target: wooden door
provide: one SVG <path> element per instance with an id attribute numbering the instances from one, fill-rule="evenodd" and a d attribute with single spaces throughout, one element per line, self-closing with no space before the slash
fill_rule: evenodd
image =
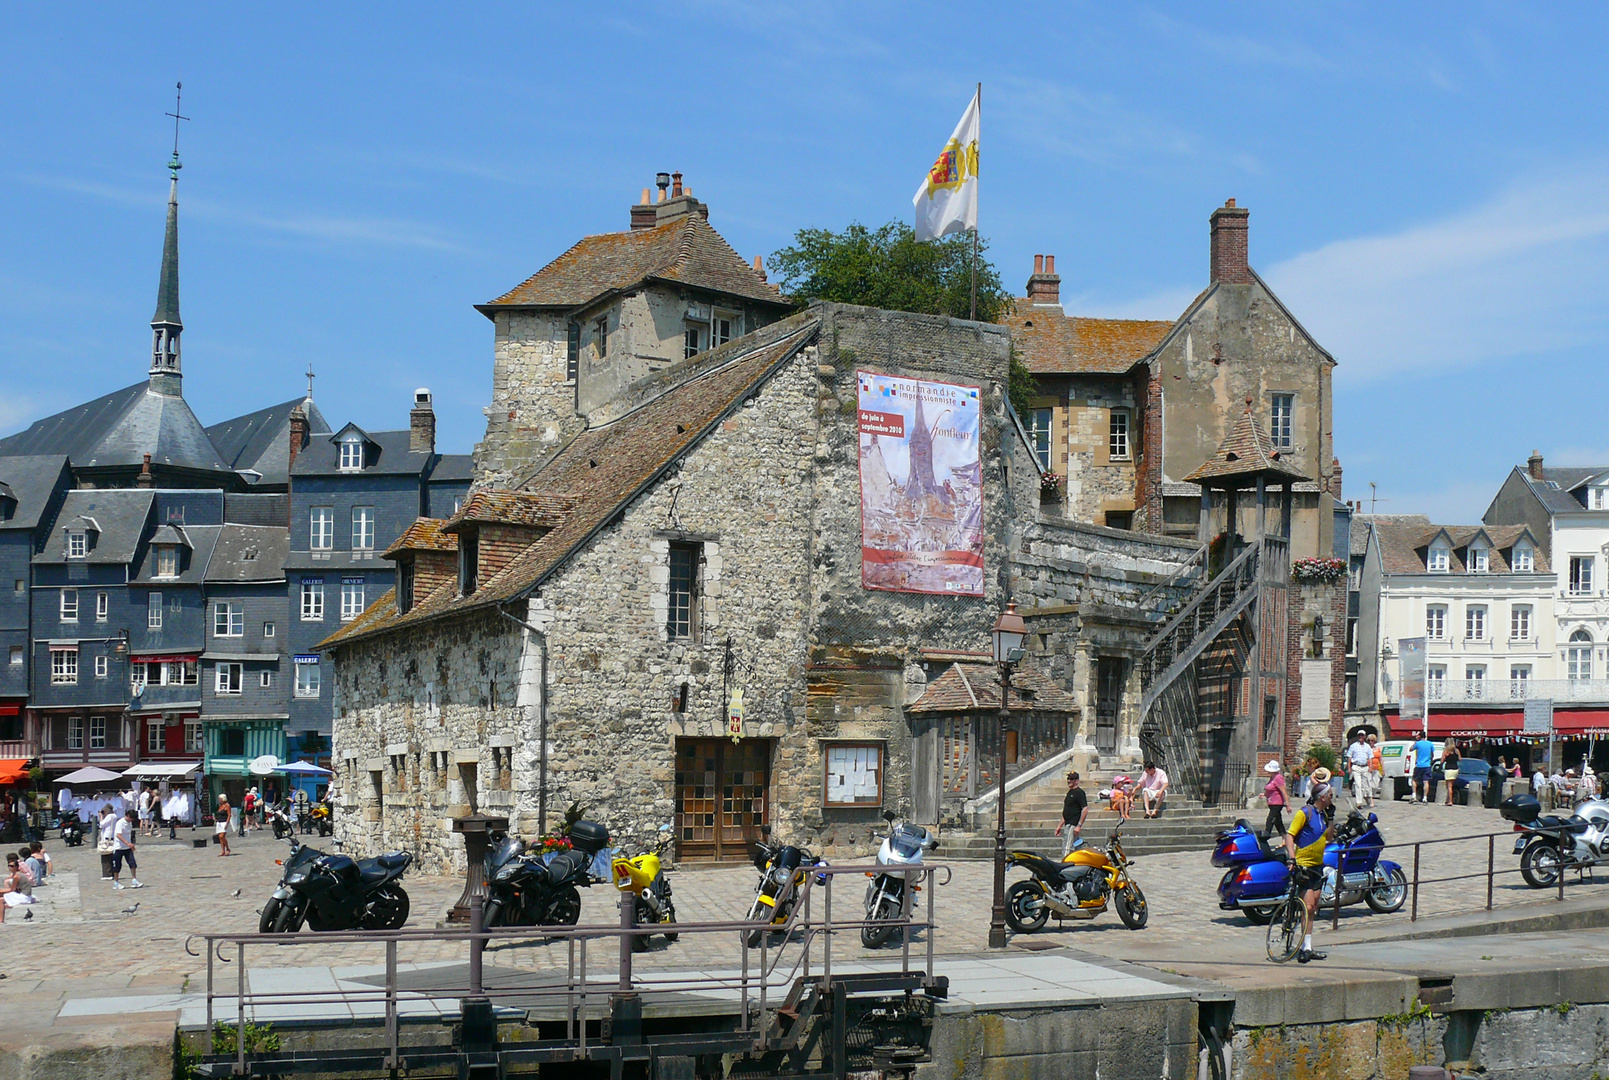
<path id="1" fill-rule="evenodd" d="M 1097 657 L 1097 694 L 1095 744 L 1098 751 L 1104 754 L 1115 753 L 1117 746 L 1117 732 L 1126 663 L 1121 657 Z"/>
<path id="2" fill-rule="evenodd" d="M 746 839 L 760 837 L 762 826 L 769 824 L 769 796 L 771 740 L 747 739 L 735 745 L 729 739 L 678 739 L 676 748 L 677 858 L 710 859 L 746 858 Z"/>
<path id="3" fill-rule="evenodd" d="M 912 816 L 916 823 L 935 824 L 939 821 L 942 800 L 940 770 L 940 721 L 930 716 L 923 716 L 915 720 L 912 743 Z"/>

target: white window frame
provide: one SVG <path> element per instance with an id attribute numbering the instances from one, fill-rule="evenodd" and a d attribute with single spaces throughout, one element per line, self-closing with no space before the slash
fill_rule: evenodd
<path id="1" fill-rule="evenodd" d="M 239 696 L 243 689 L 243 664 L 238 662 L 219 662 L 215 669 L 215 682 L 214 693 L 218 696 Z"/>
<path id="2" fill-rule="evenodd" d="M 722 310 L 714 310 L 711 317 L 710 330 L 710 348 L 716 348 L 742 335 L 741 313 Z"/>
<path id="3" fill-rule="evenodd" d="M 165 736 L 165 723 L 160 717 L 151 717 L 147 722 L 146 753 L 151 754 L 166 753 Z"/>
<path id="4" fill-rule="evenodd" d="M 109 613 L 109 597 L 108 593 L 104 591 L 99 591 L 96 596 L 96 608 L 95 615 L 96 621 L 106 621 Z"/>
<path id="5" fill-rule="evenodd" d="M 87 557 L 87 532 L 82 530 L 72 530 L 67 533 L 66 557 L 70 559 L 81 559 Z"/>
<path id="6" fill-rule="evenodd" d="M 1434 604 L 1426 606 L 1426 638 L 1433 641 L 1441 641 L 1446 640 L 1446 619 L 1448 610 L 1446 605 Z"/>
<path id="7" fill-rule="evenodd" d="M 352 551 L 373 551 L 375 544 L 375 506 L 354 506 L 352 510 Z"/>
<path id="8" fill-rule="evenodd" d="M 315 699 L 320 696 L 321 682 L 320 664 L 295 664 L 296 676 L 294 692 L 295 697 L 301 699 Z"/>
<path id="9" fill-rule="evenodd" d="M 1532 666 L 1528 664 L 1512 664 L 1509 669 L 1510 689 L 1510 696 L 1517 699 L 1522 699 L 1527 696 L 1526 692 L 1528 684 L 1532 677 Z"/>
<path id="10" fill-rule="evenodd" d="M 309 519 L 309 550 L 320 551 L 333 550 L 334 524 L 334 506 L 315 506 L 310 508 Z"/>
<path id="11" fill-rule="evenodd" d="M 348 622 L 360 615 L 366 606 L 364 602 L 365 596 L 365 585 L 361 583 L 354 583 L 342 582 L 341 587 L 341 606 L 340 617 L 342 622 Z"/>
<path id="12" fill-rule="evenodd" d="M 1569 595 L 1592 595 L 1593 579 L 1595 571 L 1595 557 L 1591 555 L 1570 555 L 1568 563 L 1567 591 Z"/>
<path id="13" fill-rule="evenodd" d="M 88 749 L 107 749 L 107 724 L 105 715 L 91 715 L 89 719 L 89 728 Z"/>
<path id="14" fill-rule="evenodd" d="M 1450 549 L 1444 545 L 1438 544 L 1430 548 L 1427 559 L 1427 571 L 1435 573 L 1443 573 L 1448 572 L 1450 565 Z"/>
<path id="15" fill-rule="evenodd" d="M 1590 509 L 1598 510 L 1609 509 L 1609 490 L 1602 486 L 1597 486 L 1589 489 L 1590 495 Z"/>
<path id="16" fill-rule="evenodd" d="M 24 647 L 20 645 L 11 645 L 9 652 L 9 663 L 13 666 L 21 666 L 24 662 L 25 654 Z"/>
<path id="17" fill-rule="evenodd" d="M 204 727 L 200 721 L 186 721 L 184 725 L 185 729 L 185 752 L 202 752 L 204 748 Z"/>
<path id="18" fill-rule="evenodd" d="M 1465 640 L 1472 641 L 1486 641 L 1488 608 L 1484 605 L 1475 604 L 1466 605 L 1466 627 Z"/>
<path id="19" fill-rule="evenodd" d="M 77 588 L 62 588 L 60 595 L 60 622 L 77 622 L 79 609 L 78 592 Z"/>
<path id="20" fill-rule="evenodd" d="M 95 678 L 106 678 L 109 673 L 109 658 L 104 655 L 99 655 L 94 658 L 95 662 Z"/>
<path id="21" fill-rule="evenodd" d="M 261 688 L 271 688 L 272 684 L 272 670 L 265 669 L 259 672 L 259 684 Z"/>
<path id="22" fill-rule="evenodd" d="M 311 622 L 322 622 L 324 618 L 324 582 L 303 582 L 301 588 L 301 620 Z"/>
<path id="23" fill-rule="evenodd" d="M 263 635 L 265 639 L 276 637 L 276 624 L 272 621 L 265 621 L 263 625 Z"/>
<path id="24" fill-rule="evenodd" d="M 1529 573 L 1534 571 L 1534 551 L 1528 543 L 1514 546 L 1511 552 L 1512 560 L 1511 569 L 1515 572 Z"/>
<path id="25" fill-rule="evenodd" d="M 1511 607 L 1511 624 L 1510 639 L 1514 641 L 1527 641 L 1531 640 L 1532 616 L 1533 610 L 1530 604 L 1516 604 Z"/>
<path id="26" fill-rule="evenodd" d="M 689 321 L 685 324 L 684 335 L 684 359 L 690 359 L 705 350 L 704 343 L 707 339 L 708 327 L 705 323 Z"/>
<path id="27" fill-rule="evenodd" d="M 1469 573 L 1488 573 L 1490 566 L 1489 549 L 1484 546 L 1471 546 L 1467 553 L 1469 557 L 1467 569 Z"/>
<path id="28" fill-rule="evenodd" d="M 68 743 L 67 749 L 78 750 L 84 749 L 84 719 L 81 715 L 69 716 L 67 737 Z"/>
<path id="29" fill-rule="evenodd" d="M 76 647 L 68 649 L 51 649 L 51 681 L 53 685 L 76 685 L 78 681 L 78 651 Z"/>
<path id="30" fill-rule="evenodd" d="M 148 592 L 147 613 L 147 630 L 161 630 L 163 625 L 163 617 L 162 592 Z"/>
<path id="31" fill-rule="evenodd" d="M 1428 665 L 1426 669 L 1426 697 L 1430 700 L 1440 700 L 1445 696 L 1446 666 L 1439 665 Z"/>
<path id="32" fill-rule="evenodd" d="M 1130 410 L 1126 408 L 1112 408 L 1109 415 L 1108 458 L 1114 461 L 1126 461 L 1131 459 L 1131 447 Z"/>
<path id="33" fill-rule="evenodd" d="M 342 439 L 339 443 L 339 458 L 338 469 L 343 472 L 352 472 L 361 471 L 364 464 L 363 441 L 360 437 L 354 435 Z"/>
<path id="34" fill-rule="evenodd" d="M 1486 664 L 1466 664 L 1464 671 L 1470 697 L 1476 699 L 1484 697 L 1487 672 Z"/>
<path id="35" fill-rule="evenodd" d="M 239 638 L 244 636 L 244 603 L 225 601 L 219 601 L 214 606 L 213 633 L 214 638 Z"/>
<path id="36" fill-rule="evenodd" d="M 170 544 L 164 544 L 156 547 L 154 577 L 161 578 L 174 578 L 178 576 L 179 557 L 177 547 Z"/>
<path id="37" fill-rule="evenodd" d="M 1052 450 L 1054 409 L 1046 407 L 1030 409 L 1029 432 L 1033 452 L 1042 472 L 1049 472 L 1052 468 Z"/>
<path id="38" fill-rule="evenodd" d="M 1294 413 L 1295 393 L 1272 393 L 1270 397 L 1270 420 L 1269 431 L 1271 445 L 1277 449 L 1291 449 L 1294 444 Z"/>

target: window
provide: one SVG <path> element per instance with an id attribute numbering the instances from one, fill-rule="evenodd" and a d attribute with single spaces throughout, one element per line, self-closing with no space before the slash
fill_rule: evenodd
<path id="1" fill-rule="evenodd" d="M 1592 592 L 1593 567 L 1594 557 L 1590 556 L 1571 556 L 1569 562 L 1568 592 L 1573 595 L 1586 595 Z"/>
<path id="2" fill-rule="evenodd" d="M 399 614 L 405 614 L 412 609 L 414 597 L 414 564 L 412 558 L 398 561 L 397 578 L 397 603 Z"/>
<path id="3" fill-rule="evenodd" d="M 712 321 L 712 347 L 723 345 L 739 335 L 739 317 L 731 313 L 716 312 Z"/>
<path id="4" fill-rule="evenodd" d="M 223 728 L 219 733 L 219 748 L 221 756 L 234 756 L 245 757 L 245 731 L 237 727 Z"/>
<path id="5" fill-rule="evenodd" d="M 271 621 L 265 621 L 263 624 L 263 634 L 264 638 L 274 638 L 276 633 L 275 623 Z"/>
<path id="6" fill-rule="evenodd" d="M 149 630 L 160 630 L 163 625 L 163 617 L 162 596 L 161 592 L 150 592 L 148 596 L 148 605 L 147 622 Z"/>
<path id="7" fill-rule="evenodd" d="M 581 333 L 579 322 L 570 321 L 567 328 L 567 351 L 566 382 L 573 385 L 578 379 L 580 341 Z"/>
<path id="8" fill-rule="evenodd" d="M 199 662 L 196 660 L 166 661 L 162 666 L 164 682 L 169 685 L 199 685 Z"/>
<path id="9" fill-rule="evenodd" d="M 310 550 L 328 550 L 333 548 L 333 530 L 334 514 L 332 506 L 314 506 L 310 512 Z"/>
<path id="10" fill-rule="evenodd" d="M 104 621 L 107 619 L 109 611 L 109 597 L 107 593 L 103 591 L 97 593 L 96 600 L 96 621 Z"/>
<path id="11" fill-rule="evenodd" d="M 1132 530 L 1133 511 L 1105 511 L 1105 527 L 1116 529 Z"/>
<path id="12" fill-rule="evenodd" d="M 165 753 L 165 730 L 163 721 L 153 718 L 147 721 L 147 753 Z"/>
<path id="13" fill-rule="evenodd" d="M 24 594 L 27 589 L 26 579 L 17 577 L 14 581 L 14 593 L 18 595 Z"/>
<path id="14" fill-rule="evenodd" d="M 1431 572 L 1438 572 L 1445 573 L 1449 570 L 1450 556 L 1449 549 L 1441 545 L 1435 545 L 1429 551 L 1427 562 L 1427 569 Z"/>
<path id="15" fill-rule="evenodd" d="M 1473 641 L 1486 640 L 1486 624 L 1487 608 L 1482 605 L 1469 605 L 1466 609 L 1466 639 Z"/>
<path id="16" fill-rule="evenodd" d="M 74 530 L 67 533 L 67 558 L 85 558 L 87 554 L 87 532 Z"/>
<path id="17" fill-rule="evenodd" d="M 1125 409 L 1113 409 L 1110 414 L 1109 427 L 1109 458 L 1116 460 L 1125 460 L 1130 457 L 1129 428 L 1129 412 Z"/>
<path id="18" fill-rule="evenodd" d="M 341 620 L 345 622 L 357 617 L 364 609 L 365 586 L 361 583 L 343 582 L 341 586 Z"/>
<path id="19" fill-rule="evenodd" d="M 259 685 L 263 688 L 268 688 L 272 686 L 272 672 L 269 670 L 264 670 L 259 673 Z"/>
<path id="20" fill-rule="evenodd" d="M 1609 489 L 1602 487 L 1595 487 L 1590 489 L 1590 509 L 1599 510 L 1609 508 Z"/>
<path id="21" fill-rule="evenodd" d="M 1568 680 L 1590 680 L 1592 676 L 1592 657 L 1593 647 L 1591 634 L 1584 629 L 1579 629 L 1571 634 L 1566 652 L 1566 672 Z"/>
<path id="22" fill-rule="evenodd" d="M 69 718 L 68 727 L 68 749 L 83 749 L 84 737 L 84 725 L 82 716 L 74 716 Z"/>
<path id="23" fill-rule="evenodd" d="M 322 621 L 324 617 L 324 583 L 320 581 L 303 581 L 301 591 L 301 620 L 306 621 Z"/>
<path id="24" fill-rule="evenodd" d="M 339 469 L 343 471 L 360 471 L 364 464 L 364 451 L 363 440 L 357 436 L 348 436 L 339 442 Z"/>
<path id="25" fill-rule="evenodd" d="M 147 684 L 148 673 L 147 666 L 144 662 L 130 662 L 130 678 L 131 692 L 134 697 L 142 694 Z"/>
<path id="26" fill-rule="evenodd" d="M 689 359 L 705 349 L 703 345 L 705 331 L 705 327 L 701 324 L 688 324 L 684 332 L 684 359 Z"/>
<path id="27" fill-rule="evenodd" d="M 1532 608 L 1528 605 L 1514 605 L 1511 610 L 1511 624 L 1510 639 L 1517 641 L 1528 641 L 1531 636 L 1531 622 Z"/>
<path id="28" fill-rule="evenodd" d="M 608 355 L 608 339 L 609 329 L 607 315 L 595 321 L 593 329 L 594 333 L 594 341 L 596 357 L 600 360 Z"/>
<path id="29" fill-rule="evenodd" d="M 1512 698 L 1522 700 L 1528 697 L 1528 684 L 1531 678 L 1532 669 L 1530 665 L 1510 665 L 1510 689 Z"/>
<path id="30" fill-rule="evenodd" d="M 1468 573 L 1487 573 L 1489 569 L 1489 550 L 1483 546 L 1473 546 L 1468 549 Z"/>
<path id="31" fill-rule="evenodd" d="M 242 691 L 242 673 L 243 665 L 239 663 L 218 663 L 215 673 L 215 693 L 219 695 L 239 695 Z"/>
<path id="32" fill-rule="evenodd" d="M 696 634 L 698 581 L 701 544 L 671 543 L 669 551 L 669 595 L 667 633 L 671 640 L 689 640 Z"/>
<path id="33" fill-rule="evenodd" d="M 172 545 L 161 545 L 156 548 L 156 556 L 155 577 L 176 577 L 178 573 L 178 552 L 176 547 Z"/>
<path id="34" fill-rule="evenodd" d="M 23 646 L 17 645 L 12 645 L 9 651 L 9 661 L 12 666 L 21 666 L 24 661 L 24 651 Z"/>
<path id="35" fill-rule="evenodd" d="M 1427 699 L 1438 700 L 1445 696 L 1446 669 L 1444 665 L 1429 665 L 1426 671 L 1426 693 Z"/>
<path id="36" fill-rule="evenodd" d="M 459 533 L 459 570 L 461 595 L 469 596 L 474 592 L 478 583 L 478 531 L 465 529 Z"/>
<path id="37" fill-rule="evenodd" d="M 1426 637 L 1431 640 L 1444 640 L 1447 609 L 1445 605 L 1432 605 L 1426 608 Z"/>
<path id="38" fill-rule="evenodd" d="M 90 749 L 106 749 L 106 718 L 102 716 L 90 716 L 90 732 L 89 745 Z"/>
<path id="39" fill-rule="evenodd" d="M 375 511 L 373 506 L 359 506 L 352 509 L 352 550 L 370 550 L 374 549 L 375 531 Z"/>
<path id="40" fill-rule="evenodd" d="M 1032 447 L 1041 472 L 1051 471 L 1051 451 L 1053 410 L 1048 408 L 1031 410 L 1029 433 Z"/>
<path id="41" fill-rule="evenodd" d="M 320 693 L 320 671 L 318 663 L 296 663 L 295 696 L 299 698 L 318 698 Z"/>
<path id="42" fill-rule="evenodd" d="M 214 637 L 242 637 L 244 632 L 244 613 L 242 604 L 233 602 L 218 602 L 214 611 Z"/>
<path id="43" fill-rule="evenodd" d="M 60 598 L 60 617 L 62 622 L 76 622 L 78 618 L 78 593 L 76 589 L 66 588 L 61 591 Z"/>
<path id="44" fill-rule="evenodd" d="M 1270 424 L 1270 439 L 1273 446 L 1280 449 L 1288 449 L 1293 446 L 1292 429 L 1294 406 L 1294 394 L 1272 394 L 1271 399 Z"/>
<path id="45" fill-rule="evenodd" d="M 1514 546 L 1511 553 L 1511 567 L 1516 572 L 1534 572 L 1534 553 L 1528 543 Z"/>
<path id="46" fill-rule="evenodd" d="M 102 655 L 95 657 L 95 676 L 98 678 L 107 678 L 109 670 L 109 657 Z"/>
<path id="47" fill-rule="evenodd" d="M 1465 665 L 1465 678 L 1469 685 L 1468 690 L 1470 698 L 1478 699 L 1484 696 L 1484 684 L 1487 670 L 1485 665 Z"/>
<path id="48" fill-rule="evenodd" d="M 188 752 L 203 752 L 203 725 L 198 722 L 186 722 L 184 726 L 185 733 L 184 738 L 184 749 Z"/>
<path id="49" fill-rule="evenodd" d="M 61 685 L 70 685 L 78 683 L 78 653 L 76 648 L 60 648 L 51 650 L 51 664 L 52 684 Z"/>

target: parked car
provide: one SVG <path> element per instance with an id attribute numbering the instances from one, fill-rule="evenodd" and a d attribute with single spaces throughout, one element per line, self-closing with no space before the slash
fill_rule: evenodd
<path id="1" fill-rule="evenodd" d="M 1391 785 L 1392 798 L 1400 800 L 1411 795 L 1411 777 L 1406 776 L 1404 770 L 1406 753 L 1416 740 L 1391 740 L 1380 743 L 1383 774 L 1384 781 Z M 1433 751 L 1432 770 L 1432 799 L 1435 795 L 1435 786 L 1440 778 L 1440 766 L 1443 750 L 1443 742 L 1432 740 Z"/>

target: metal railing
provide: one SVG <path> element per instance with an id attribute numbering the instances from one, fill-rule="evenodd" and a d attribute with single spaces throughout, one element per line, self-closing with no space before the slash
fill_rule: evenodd
<path id="1" fill-rule="evenodd" d="M 385 1049 L 379 1069 L 421 1068 L 452 1055 L 439 1046 L 406 1047 L 399 1037 L 400 1022 L 410 1004 L 442 998 L 490 1004 L 520 1000 L 522 1009 L 554 1009 L 564 1024 L 563 1046 L 522 1043 L 501 1052 L 507 1060 L 572 1061 L 589 1057 L 589 1020 L 599 1032 L 614 1000 L 623 994 L 639 998 L 677 993 L 729 991 L 738 1022 L 732 1051 L 767 1050 L 802 987 L 810 983 L 824 989 L 834 980 L 835 937 L 867 927 L 857 896 L 852 919 L 833 917 L 835 878 L 890 873 L 907 877 L 899 918 L 876 923 L 897 928 L 900 966 L 885 973 L 887 986 L 945 995 L 948 980 L 933 973 L 936 942 L 935 895 L 952 875 L 945 863 L 906 867 L 867 865 L 811 867 L 791 915 L 782 926 L 743 920 L 670 924 L 633 922 L 635 897 L 622 893 L 620 925 L 481 928 L 482 898 L 473 899 L 470 926 L 446 929 L 191 935 L 206 942 L 206 1030 L 234 1027 L 236 1048 L 231 1054 L 203 1057 L 204 1069 L 226 1064 L 231 1075 L 250 1075 L 246 1031 L 260 1010 L 274 1007 L 336 1005 L 366 1008 L 384 1022 Z M 337 945 L 372 945 L 384 951 L 384 982 L 370 989 L 253 991 L 248 985 L 247 947 L 311 946 L 317 950 Z M 713 976 L 701 971 L 644 973 L 634 966 L 633 938 L 670 932 L 681 936 L 736 935 L 740 967 L 736 976 Z M 434 984 L 409 990 L 398 985 L 399 951 L 407 946 L 462 944 L 468 963 L 464 980 L 433 967 Z M 499 967 L 495 986 L 484 980 L 483 955 L 487 947 L 525 942 L 563 943 L 567 953 L 563 981 L 551 969 Z M 619 958 L 607 976 L 589 968 L 589 957 L 612 938 Z M 911 965 L 913 937 L 924 934 L 925 968 L 914 972 Z M 918 891 L 926 894 L 923 918 L 914 918 L 912 898 Z M 356 1062 L 338 1053 L 330 1056 L 332 1066 Z M 819 887 L 821 918 L 812 914 Z M 749 936 L 760 929 L 758 945 L 749 945 Z M 779 945 L 769 945 L 772 934 L 783 935 Z M 787 959 L 797 934 L 797 954 Z"/>
<path id="2" fill-rule="evenodd" d="M 1523 704 L 1527 699 L 1546 699 L 1557 703 L 1609 703 L 1609 680 L 1587 679 L 1523 679 L 1491 678 L 1470 680 L 1427 680 L 1425 684 L 1426 700 L 1433 704 Z M 1396 703 L 1400 696 L 1400 682 L 1388 675 L 1381 683 L 1383 703 Z"/>

